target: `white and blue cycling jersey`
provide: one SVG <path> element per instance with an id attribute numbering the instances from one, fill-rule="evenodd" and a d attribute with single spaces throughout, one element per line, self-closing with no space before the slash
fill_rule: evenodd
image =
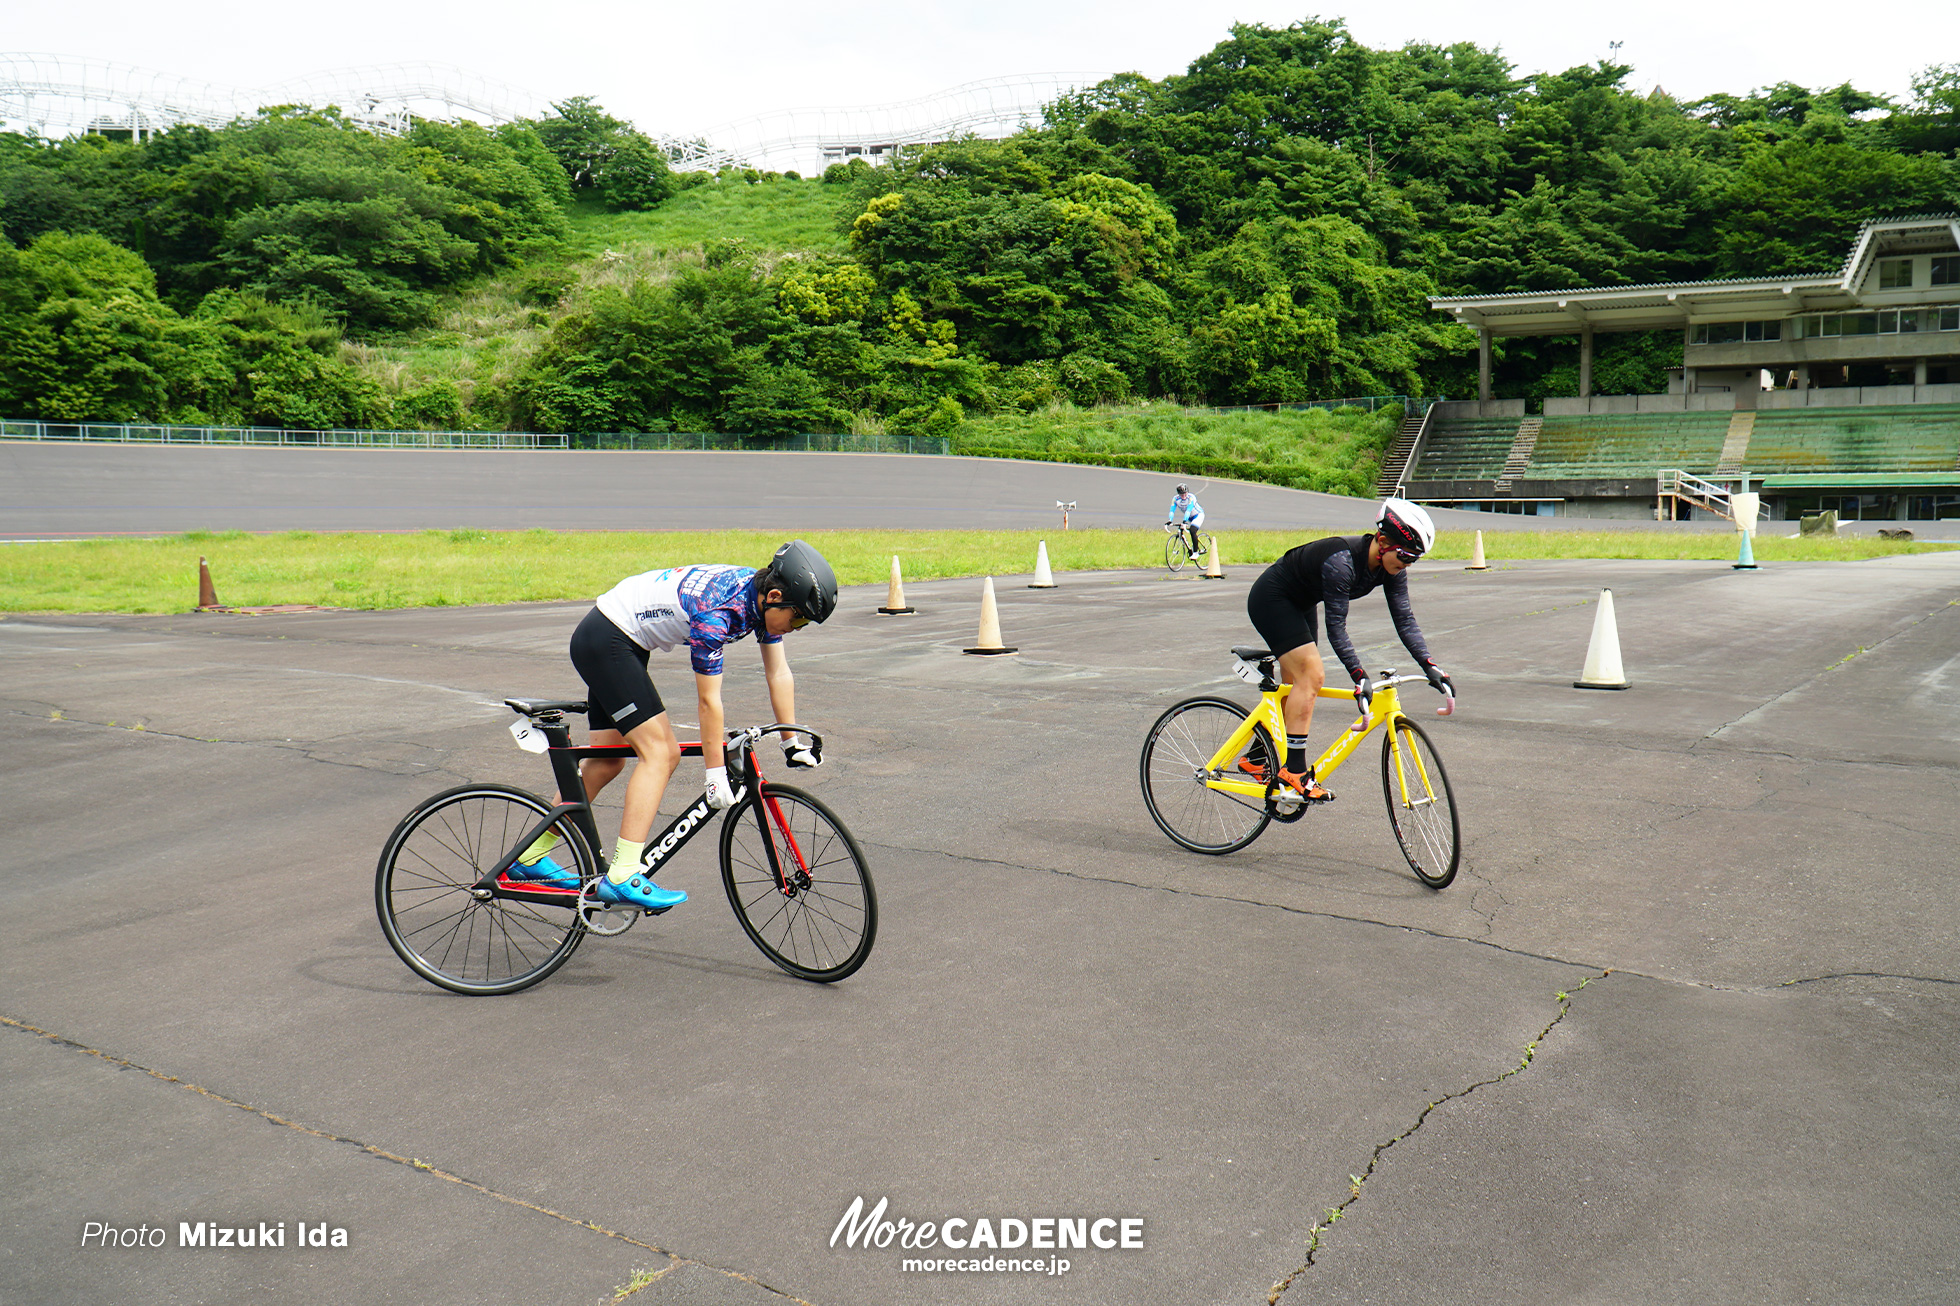
<path id="1" fill-rule="evenodd" d="M 764 630 L 755 587 L 756 569 L 713 564 L 663 569 L 627 578 L 596 600 L 598 609 L 640 647 L 665 651 L 687 644 L 693 671 L 704 676 L 722 674 L 724 647 L 754 632 L 761 644 L 780 644 L 782 637 Z"/>
<path id="2" fill-rule="evenodd" d="M 1199 526 L 1203 524 L 1205 514 L 1194 495 L 1188 494 L 1174 495 L 1167 518 L 1171 523 Z"/>

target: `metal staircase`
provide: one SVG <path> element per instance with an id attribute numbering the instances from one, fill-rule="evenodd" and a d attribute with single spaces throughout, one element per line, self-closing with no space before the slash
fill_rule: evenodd
<path id="1" fill-rule="evenodd" d="M 1513 484 L 1527 468 L 1543 425 L 1543 418 L 1528 417 L 1522 420 L 1505 464 L 1493 486 L 1493 492 L 1501 494 L 1509 493 Z"/>
<path id="2" fill-rule="evenodd" d="M 1421 413 L 1406 416 L 1396 437 L 1385 454 L 1376 488 L 1378 497 L 1399 496 L 1428 425 L 1430 408 Z"/>
<path id="3" fill-rule="evenodd" d="M 1735 520 L 1731 488 L 1703 480 L 1678 469 L 1663 469 L 1657 473 L 1657 495 L 1661 501 L 1662 520 L 1681 520 L 1681 505 L 1685 503 L 1726 519 Z"/>

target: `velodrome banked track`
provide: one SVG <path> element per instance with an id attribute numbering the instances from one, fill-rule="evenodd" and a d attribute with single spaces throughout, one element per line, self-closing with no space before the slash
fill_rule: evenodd
<path id="1" fill-rule="evenodd" d="M 390 451 L 267 449 L 145 445 L 63 445 L 0 441 L 0 539 L 169 534 L 195 530 L 381 531 L 435 529 L 697 529 L 780 526 L 787 530 L 871 528 L 1057 529 L 1056 500 L 1075 501 L 1071 525 L 1129 527 L 1162 521 L 1176 477 L 1114 469 L 1012 460 L 817 453 Z M 1308 524 L 1358 532 L 1373 522 L 1365 502 L 1262 485 L 1193 480 L 1217 529 L 1295 529 Z M 1444 524 L 1500 529 L 1540 528 L 1547 520 L 1451 511 Z"/>
<path id="2" fill-rule="evenodd" d="M 790 640 L 800 711 L 831 743 L 809 786 L 852 823 L 877 874 L 884 922 L 865 970 L 829 989 L 774 972 L 735 927 L 699 842 L 667 877 L 695 900 L 616 939 L 592 939 L 545 984 L 509 999 L 458 999 L 416 980 L 386 948 L 372 914 L 372 860 L 394 821 L 419 798 L 468 779 L 538 785 L 542 767 L 510 744 L 500 697 L 575 692 L 563 646 L 583 603 L 407 612 L 0 619 L 0 739 L 9 787 L 0 861 L 0 1301 L 593 1302 L 646 1269 L 664 1272 L 628 1301 L 687 1304 L 1138 1303 L 1292 1303 L 1949 1302 L 1960 1288 L 1960 1149 L 1952 1068 L 1960 1054 L 1955 848 L 1960 845 L 1960 555 L 1852 564 L 1529 562 L 1478 575 L 1438 563 L 1413 573 L 1417 615 L 1464 692 L 1459 715 L 1434 727 L 1462 803 L 1468 861 L 1451 889 L 1427 892 L 1399 864 L 1366 756 L 1335 777 L 1339 801 L 1225 859 L 1184 854 L 1154 829 L 1136 792 L 1136 751 L 1151 720 L 1191 692 L 1251 693 L 1225 673 L 1253 568 L 1212 583 L 1148 573 L 1060 573 L 1055 591 L 999 585 L 1010 658 L 963 658 L 977 615 L 974 581 L 908 584 L 916 617 L 880 617 L 883 587 L 848 590 L 833 621 Z M 1141 1220 L 1141 1248 L 944 1251 L 830 1244 L 856 1197 L 911 1221 Z M 1613 588 L 1630 691 L 1574 691 L 1601 586 Z M 287 1228 L 283 1248 L 179 1248 L 182 1224 Z M 1068 1273 L 904 1269 L 905 1258 L 1068 1259 Z M 1371 665 L 1401 659 L 1379 601 L 1361 603 L 1353 627 Z M 753 653 L 734 652 L 730 720 L 764 710 Z M 165 1230 L 164 1247 L 81 1247 L 87 1223 Z M 754 500 L 808 526 L 795 485 L 760 478 Z M 347 1230 L 347 1247 L 296 1246 L 298 1222 Z M 408 502 L 379 480 L 344 508 Z"/>

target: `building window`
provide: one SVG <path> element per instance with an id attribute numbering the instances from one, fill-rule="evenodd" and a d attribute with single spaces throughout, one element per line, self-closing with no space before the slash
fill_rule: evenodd
<path id="1" fill-rule="evenodd" d="M 1701 323 L 1694 326 L 1693 339 L 1694 344 L 1723 344 L 1745 342 L 1777 341 L 1781 339 L 1783 323 L 1779 320 L 1715 323 Z"/>
<path id="2" fill-rule="evenodd" d="M 1910 289 L 1913 283 L 1913 259 L 1903 259 L 1881 260 L 1879 264 L 1879 289 Z"/>
<path id="3" fill-rule="evenodd" d="M 1935 286 L 1960 284 L 1960 256 L 1935 257 L 1931 261 L 1931 284 Z"/>
<path id="4" fill-rule="evenodd" d="M 1938 310 L 1939 323 L 1937 329 L 1944 331 L 1960 330 L 1960 307 L 1946 308 Z"/>

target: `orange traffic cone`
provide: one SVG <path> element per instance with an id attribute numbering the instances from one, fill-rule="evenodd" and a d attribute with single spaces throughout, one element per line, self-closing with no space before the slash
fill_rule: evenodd
<path id="1" fill-rule="evenodd" d="M 220 607 L 206 559 L 201 556 L 199 560 L 199 595 L 197 605 L 198 610 L 208 610 Z"/>

